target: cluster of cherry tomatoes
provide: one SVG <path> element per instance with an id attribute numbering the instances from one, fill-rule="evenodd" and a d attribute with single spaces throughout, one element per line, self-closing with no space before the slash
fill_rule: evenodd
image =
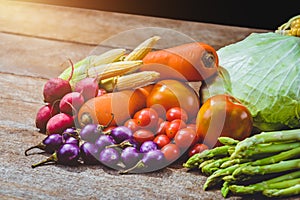
<path id="1" fill-rule="evenodd" d="M 153 108 L 144 108 L 140 110 L 134 114 L 133 118 L 127 120 L 124 125 L 132 130 L 134 139 L 140 144 L 144 143 L 146 141 L 151 141 L 155 142 L 164 155 L 167 161 L 170 162 L 176 161 L 181 155 L 188 152 L 189 157 L 204 150 L 208 148 L 205 144 L 198 143 L 200 138 L 196 131 L 195 119 L 188 119 L 188 113 L 183 109 L 179 107 L 173 107 L 164 112 L 160 110 Z"/>

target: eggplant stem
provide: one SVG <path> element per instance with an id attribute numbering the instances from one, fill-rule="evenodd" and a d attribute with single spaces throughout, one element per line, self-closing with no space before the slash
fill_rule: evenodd
<path id="1" fill-rule="evenodd" d="M 38 163 L 34 164 L 33 163 L 31 167 L 34 168 L 38 167 L 39 166 L 43 165 L 47 163 L 52 162 L 56 163 L 57 161 L 57 156 L 56 152 L 51 155 L 51 156 L 44 160 Z"/>

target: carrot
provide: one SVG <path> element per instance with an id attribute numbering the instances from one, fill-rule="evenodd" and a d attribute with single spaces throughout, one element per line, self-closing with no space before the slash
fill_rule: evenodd
<path id="1" fill-rule="evenodd" d="M 121 125 L 129 118 L 133 117 L 134 113 L 143 108 L 146 107 L 146 97 L 143 92 L 138 89 L 136 90 L 125 90 L 117 92 L 109 93 L 103 95 L 98 97 L 93 98 L 87 101 L 80 109 L 78 113 L 78 121 L 80 126 L 83 126 L 87 124 L 94 123 L 103 125 L 107 125 L 111 121 L 113 113 L 114 118 L 110 125 L 111 126 Z"/>
<path id="2" fill-rule="evenodd" d="M 212 76 L 217 72 L 218 62 L 218 57 L 216 52 L 214 48 L 204 43 L 197 42 L 193 42 L 165 49 L 149 52 L 143 59 L 144 66 L 139 69 L 142 71 L 153 70 L 158 72 L 161 74 L 160 79 L 183 79 L 183 77 L 188 81 L 201 81 L 206 79 Z"/>

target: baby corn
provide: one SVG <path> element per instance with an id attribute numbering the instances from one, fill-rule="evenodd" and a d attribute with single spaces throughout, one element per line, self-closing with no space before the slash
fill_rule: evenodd
<path id="1" fill-rule="evenodd" d="M 90 77 L 97 77 L 101 80 L 113 77 L 122 75 L 130 71 L 135 70 L 136 70 L 141 66 L 142 62 L 141 60 L 138 60 L 134 61 L 123 61 L 115 62 L 107 64 L 101 65 L 94 67 L 90 68 L 87 73 L 87 76 Z"/>
<path id="2" fill-rule="evenodd" d="M 131 74 L 118 77 L 114 77 L 100 81 L 100 87 L 104 89 L 109 92 L 116 90 L 121 91 L 119 90 L 134 89 L 140 87 L 141 87 L 152 84 L 158 79 L 160 75 L 158 72 L 152 71 L 143 71 L 145 72 L 141 72 L 133 73 Z"/>
<path id="3" fill-rule="evenodd" d="M 124 49 L 113 49 L 97 56 L 95 55 L 90 56 L 78 62 L 74 65 L 74 70 L 73 75 L 70 81 L 70 84 L 74 86 L 76 83 L 86 77 L 87 77 L 87 72 L 89 68 L 93 67 L 98 65 L 111 63 L 116 61 L 120 59 L 120 57 L 124 55 L 126 50 Z M 66 69 L 60 74 L 59 78 L 66 80 L 68 79 L 71 73 L 72 68 L 71 66 Z"/>
<path id="4" fill-rule="evenodd" d="M 149 53 L 152 49 L 153 47 L 160 38 L 159 36 L 154 36 L 146 40 L 139 45 L 130 53 L 124 58 L 124 61 L 141 60 L 145 57 L 147 53 Z"/>

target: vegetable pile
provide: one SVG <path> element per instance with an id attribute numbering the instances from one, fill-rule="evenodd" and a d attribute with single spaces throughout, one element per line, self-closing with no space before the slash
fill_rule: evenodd
<path id="1" fill-rule="evenodd" d="M 208 177 L 203 187 L 206 190 L 218 185 L 222 184 L 221 191 L 224 198 L 230 193 L 241 195 L 259 193 L 269 197 L 285 197 L 300 194 L 300 129 L 291 130 L 268 132 L 263 132 L 247 138 L 241 141 L 235 140 L 229 137 L 219 137 L 219 141 L 224 145 L 210 150 L 206 150 L 189 158 L 184 167 L 192 169 L 197 168 Z"/>
<path id="2" fill-rule="evenodd" d="M 211 76 L 217 72 L 218 60 L 215 50 L 207 44 L 195 42 L 163 50 L 151 51 L 154 44 L 158 41 L 159 37 L 155 36 L 144 41 L 128 54 L 124 49 L 114 49 L 97 56 L 92 55 L 74 64 L 69 59 L 70 65 L 59 77 L 48 80 L 45 84 L 43 93 L 45 105 L 40 108 L 36 117 L 36 127 L 43 133 L 47 135 L 42 142 L 27 149 L 24 154 L 28 156 L 30 151 L 34 149 L 40 149 L 51 155 L 45 159 L 32 165 L 33 168 L 50 163 L 56 163 L 66 165 L 93 164 L 101 164 L 116 170 L 120 173 L 141 173 L 155 171 L 170 165 L 186 154 L 190 156 L 208 148 L 208 146 L 202 143 L 202 139 L 196 131 L 196 119 L 200 105 L 199 95 L 187 82 L 191 80 L 201 81 Z M 164 66 L 166 71 L 160 71 L 156 64 Z M 167 59 L 171 63 L 165 63 Z"/>

